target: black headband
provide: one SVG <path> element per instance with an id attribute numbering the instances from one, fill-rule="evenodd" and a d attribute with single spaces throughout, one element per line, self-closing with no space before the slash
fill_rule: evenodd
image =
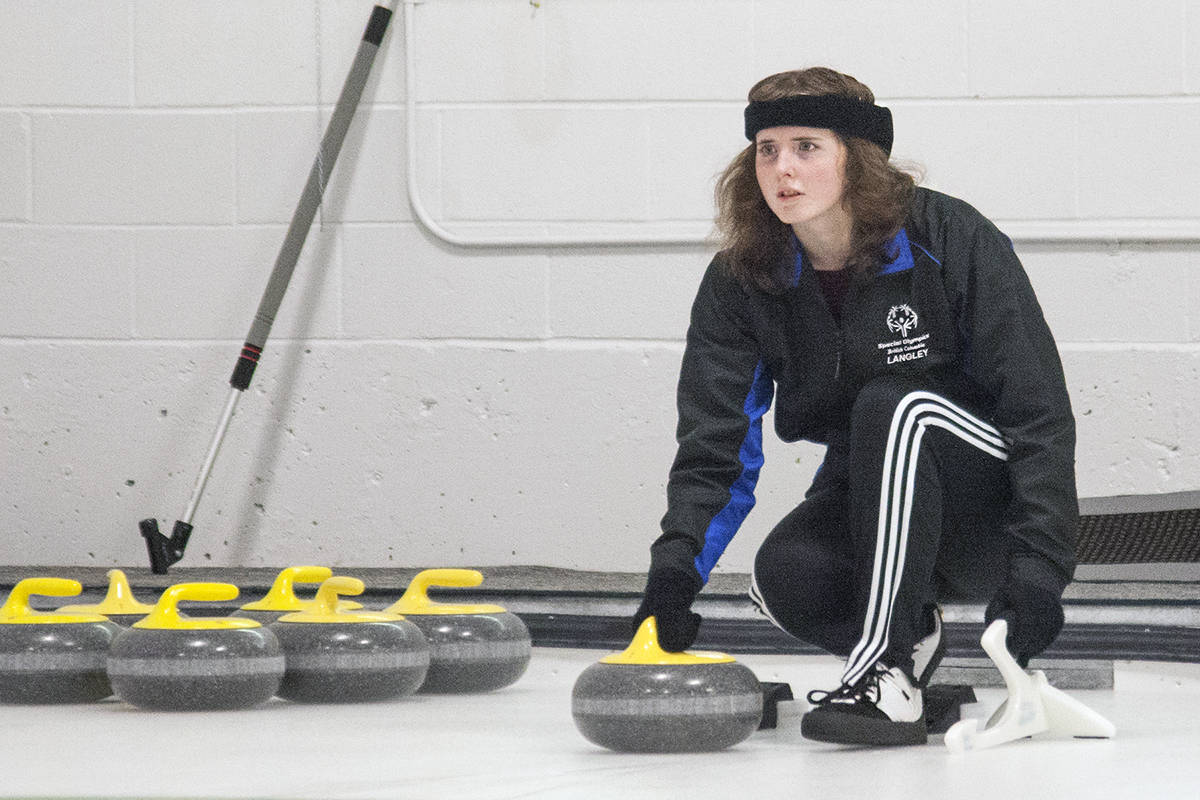
<path id="1" fill-rule="evenodd" d="M 893 139 L 892 117 L 889 109 L 844 96 L 843 95 L 794 95 L 771 101 L 750 101 L 744 112 L 746 138 L 753 141 L 758 132 L 767 128 L 781 126 L 801 126 L 831 129 L 841 134 L 860 137 L 878 145 L 890 156 Z"/>

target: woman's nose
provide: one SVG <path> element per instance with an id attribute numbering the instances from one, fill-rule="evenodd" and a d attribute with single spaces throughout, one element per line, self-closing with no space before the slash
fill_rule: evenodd
<path id="1" fill-rule="evenodd" d="M 796 169 L 795 156 L 785 151 L 777 158 L 776 167 L 778 174 L 785 176 L 794 176 Z"/>

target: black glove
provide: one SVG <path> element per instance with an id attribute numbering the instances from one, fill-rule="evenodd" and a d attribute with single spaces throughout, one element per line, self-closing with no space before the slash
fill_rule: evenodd
<path id="1" fill-rule="evenodd" d="M 691 611 L 690 607 L 699 589 L 697 577 L 675 568 L 651 568 L 642 601 L 634 617 L 632 629 L 634 633 L 648 616 L 656 617 L 659 646 L 671 652 L 680 652 L 687 649 L 695 641 L 701 621 L 701 616 Z"/>
<path id="2" fill-rule="evenodd" d="M 1023 669 L 1027 666 L 1030 658 L 1045 650 L 1056 638 L 1064 624 L 1064 614 L 1060 596 L 1041 586 L 1016 579 L 1009 579 L 998 591 L 985 610 L 985 624 L 990 625 L 996 619 L 1005 618 L 1009 626 L 1005 645 Z"/>

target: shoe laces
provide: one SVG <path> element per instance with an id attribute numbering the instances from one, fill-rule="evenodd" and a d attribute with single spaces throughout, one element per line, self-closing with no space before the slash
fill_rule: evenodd
<path id="1" fill-rule="evenodd" d="M 807 693 L 806 698 L 809 703 L 815 706 L 825 706 L 831 703 L 854 703 L 867 702 L 875 705 L 880 699 L 879 679 L 890 669 L 878 661 L 870 670 L 854 684 L 843 683 L 837 688 L 829 691 L 821 690 L 812 690 Z"/>

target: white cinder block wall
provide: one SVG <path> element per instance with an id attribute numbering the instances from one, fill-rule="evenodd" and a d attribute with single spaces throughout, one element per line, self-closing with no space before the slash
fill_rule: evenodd
<path id="1" fill-rule="evenodd" d="M 642 570 L 664 506 L 664 482 L 673 452 L 674 386 L 690 300 L 709 257 L 712 175 L 741 148 L 741 109 L 747 87 L 770 71 L 826 63 L 861 77 L 895 110 L 898 157 L 923 164 L 928 184 L 969 199 L 1013 235 L 1060 343 L 1079 423 L 1079 487 L 1084 496 L 1200 488 L 1200 155 L 1200 8 L 1188 0 L 1083 2 L 916 0 L 426 0 L 415 7 L 410 55 L 401 18 L 392 27 L 252 387 L 243 399 L 201 505 L 185 565 L 277 565 L 312 562 L 345 565 L 541 564 L 593 570 Z M 0 0 L 0 564 L 145 565 L 137 519 L 156 515 L 168 525 L 182 513 L 228 390 L 226 383 L 372 4 L 367 0 Z M 758 506 L 720 568 L 747 571 L 757 542 L 800 496 L 821 456 L 817 448 L 769 442 Z M 676 238 L 692 245 L 451 246 L 418 220 L 406 192 L 409 179 L 434 225 L 458 237 Z M 416 142 L 407 142 L 406 55 L 413 61 Z"/>

